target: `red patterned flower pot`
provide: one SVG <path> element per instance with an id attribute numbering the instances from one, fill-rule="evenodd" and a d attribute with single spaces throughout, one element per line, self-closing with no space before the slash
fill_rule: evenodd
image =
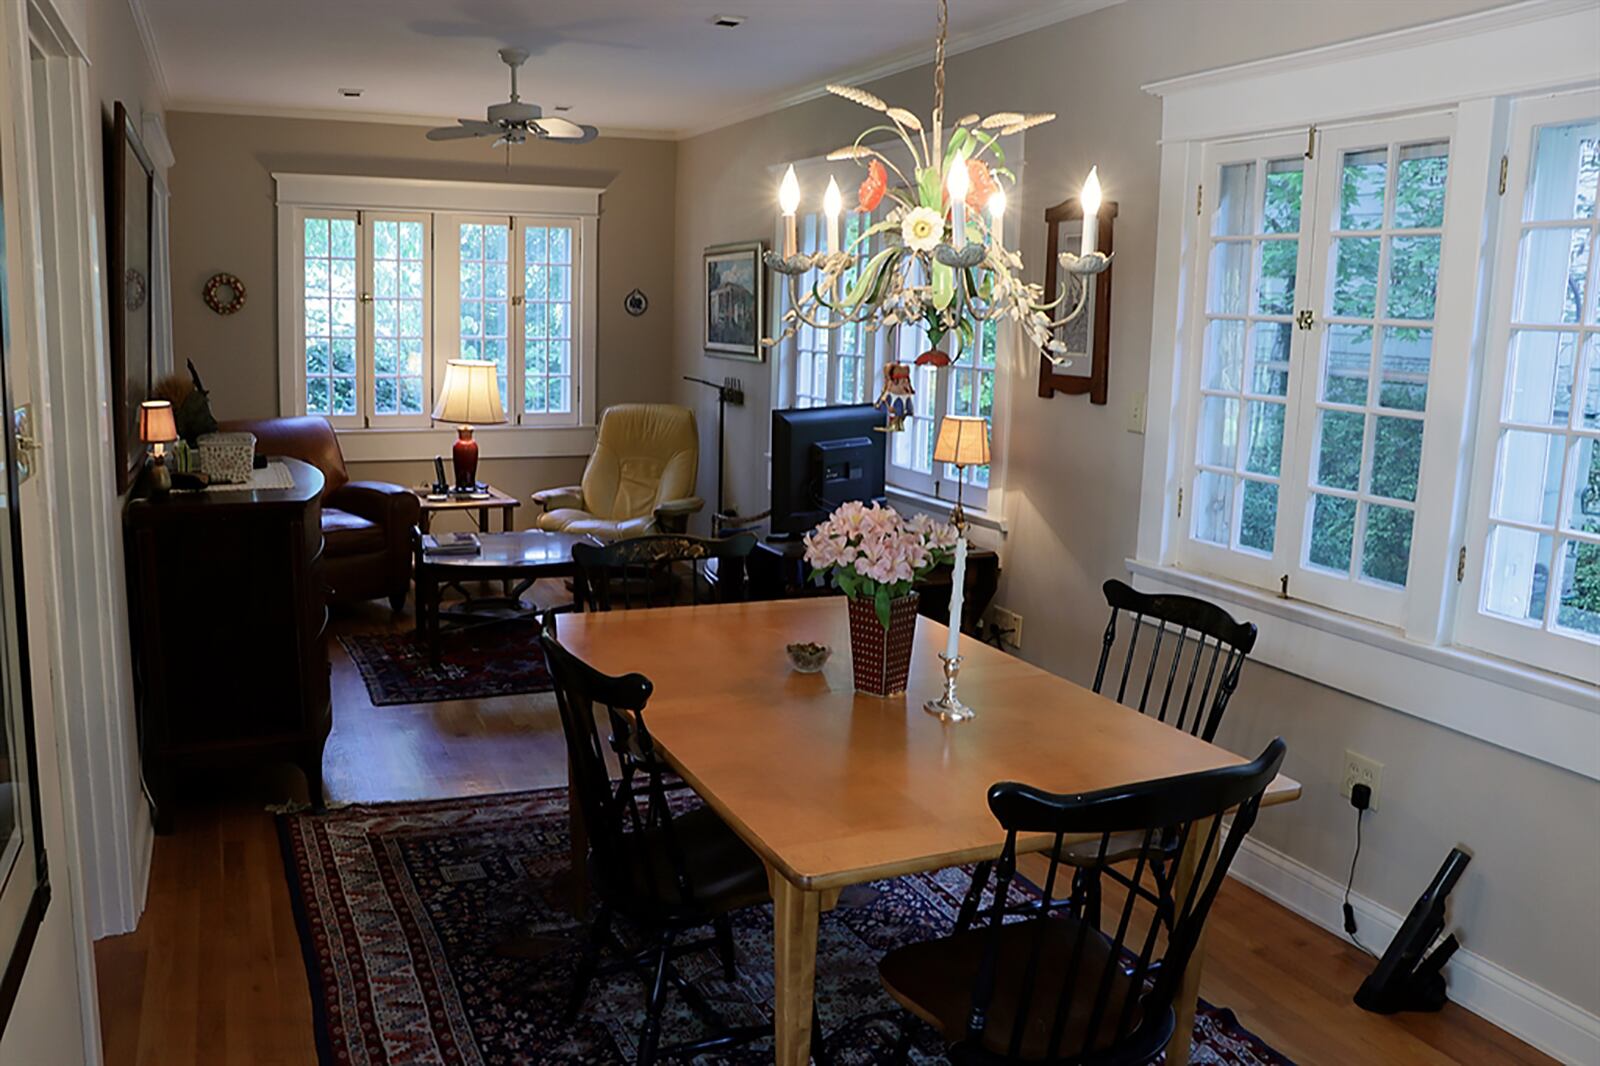
<path id="1" fill-rule="evenodd" d="M 905 693 L 916 625 L 919 596 L 913 592 L 891 602 L 889 629 L 885 629 L 880 622 L 872 598 L 865 598 L 847 600 L 850 629 L 850 640 L 855 690 L 880 697 Z"/>

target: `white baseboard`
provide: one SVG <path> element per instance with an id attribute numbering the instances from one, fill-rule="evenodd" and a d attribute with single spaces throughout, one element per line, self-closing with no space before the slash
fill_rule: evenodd
<path id="1" fill-rule="evenodd" d="M 1557 1059 L 1574 1064 L 1600 1063 L 1600 1017 L 1514 974 L 1494 962 L 1463 947 L 1445 967 L 1449 999 Z M 1311 922 L 1343 937 L 1343 884 L 1254 839 L 1246 839 L 1228 874 Z M 1404 916 L 1368 898 L 1354 893 L 1350 896 L 1364 944 L 1380 953 L 1400 927 Z"/>

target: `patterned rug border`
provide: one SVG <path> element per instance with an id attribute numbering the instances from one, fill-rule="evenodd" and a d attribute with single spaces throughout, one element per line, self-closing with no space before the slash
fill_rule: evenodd
<path id="1" fill-rule="evenodd" d="M 296 872 L 293 831 L 295 820 L 349 821 L 384 813 L 397 817 L 429 813 L 466 804 L 489 809 L 546 801 L 559 796 L 565 803 L 566 785 L 542 788 L 415 800 L 363 802 L 347 804 L 318 813 L 308 810 L 278 813 L 274 816 L 295 925 L 312 1001 L 314 1036 L 320 1066 L 345 1066 L 332 1045 L 332 1028 L 327 1012 L 327 997 L 318 966 L 308 905 Z M 1262 1058 L 1276 1057 L 1292 1065 L 1294 1060 L 1241 1023 L 1233 1008 L 1217 1006 L 1201 997 L 1199 1002 L 1227 1023 L 1230 1028 L 1245 1038 Z M 1023 889 L 1037 895 L 1042 890 L 1020 873 L 1015 876 Z"/>

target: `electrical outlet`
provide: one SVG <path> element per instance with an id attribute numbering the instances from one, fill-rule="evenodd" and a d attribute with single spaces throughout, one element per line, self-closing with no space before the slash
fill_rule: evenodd
<path id="1" fill-rule="evenodd" d="M 1379 808 L 1379 797 L 1383 764 L 1353 751 L 1346 750 L 1341 785 L 1341 795 L 1349 800 L 1354 784 L 1366 784 L 1371 789 L 1371 801 L 1368 810 L 1375 811 Z"/>
<path id="2" fill-rule="evenodd" d="M 1146 431 L 1146 413 L 1147 393 L 1140 391 L 1132 394 L 1130 399 L 1127 418 L 1127 432 L 1142 434 Z"/>
<path id="3" fill-rule="evenodd" d="M 1022 617 L 1015 612 L 1001 606 L 992 606 L 989 612 L 991 623 L 1001 634 L 1003 644 L 1020 649 L 1022 638 Z"/>

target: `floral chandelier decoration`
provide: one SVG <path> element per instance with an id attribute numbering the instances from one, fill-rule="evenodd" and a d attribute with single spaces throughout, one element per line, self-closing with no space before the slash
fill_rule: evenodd
<path id="1" fill-rule="evenodd" d="M 767 252 L 766 264 L 787 279 L 789 302 L 778 336 L 764 341 L 769 347 L 794 335 L 801 325 L 832 330 L 863 324 L 867 330 L 918 324 L 926 330 L 931 349 L 917 359 L 918 364 L 947 365 L 975 347 L 983 324 L 1008 318 L 1020 325 L 1045 356 L 1060 365 L 1071 361 L 1055 331 L 1084 313 L 1089 277 L 1107 270 L 1109 258 L 1096 250 L 1100 187 L 1093 169 L 1083 189 L 1084 226 L 1080 251 L 1059 254 L 1065 282 L 1048 301 L 1041 285 L 1024 282 L 1022 256 L 1004 247 L 1002 233 L 1008 186 L 1015 183 L 999 139 L 1053 121 L 1055 114 L 1007 112 L 960 117 L 945 138 L 944 97 L 947 0 L 939 0 L 932 121 L 926 127 L 917 115 L 853 86 L 828 85 L 829 92 L 880 113 L 884 119 L 826 157 L 831 161 L 853 160 L 867 169 L 859 191 L 859 211 L 872 213 L 887 199 L 894 205 L 846 248 L 839 247 L 842 195 L 831 177 L 825 197 L 826 251 L 798 253 L 796 213 L 802 196 L 792 164 L 778 189 L 785 234 L 783 253 Z M 889 412 L 892 430 L 911 412 L 910 368 L 892 361 L 886 368 L 884 393 L 878 404 Z M 877 138 L 897 156 L 896 137 L 910 159 L 905 167 L 868 140 Z M 872 238 L 880 235 L 880 249 L 862 260 Z M 950 353 L 938 350 L 945 337 L 953 338 Z M 808 290 L 802 278 L 816 272 Z"/>

